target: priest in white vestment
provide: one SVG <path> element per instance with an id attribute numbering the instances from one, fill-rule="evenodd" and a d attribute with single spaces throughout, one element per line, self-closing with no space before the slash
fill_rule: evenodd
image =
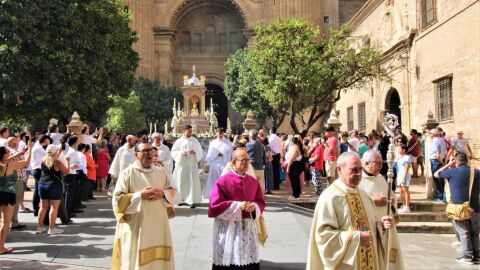
<path id="1" fill-rule="evenodd" d="M 228 162 L 230 162 L 232 157 L 233 147 L 232 143 L 224 136 L 224 132 L 223 128 L 218 128 L 216 134 L 217 138 L 210 142 L 208 151 L 206 157 L 206 161 L 209 166 L 209 170 L 207 180 L 203 192 L 203 197 L 210 198 L 210 194 L 213 186 L 215 182 L 222 174 L 222 172 Z"/>
<path id="2" fill-rule="evenodd" d="M 174 263 L 173 248 L 169 226 L 167 206 L 171 206 L 171 202 L 175 192 L 170 186 L 165 170 L 153 165 L 153 157 L 152 146 L 147 143 L 141 143 L 135 147 L 136 159 L 132 165 L 120 173 L 113 195 L 112 203 L 117 223 L 112 258 L 112 269 L 119 270 L 154 270 L 158 269 L 167 270 L 174 270 Z"/>
<path id="3" fill-rule="evenodd" d="M 369 150 L 363 154 L 362 159 L 363 170 L 362 179 L 358 187 L 366 192 L 372 199 L 375 205 L 375 212 L 377 217 L 381 217 L 387 215 L 387 200 L 388 184 L 384 177 L 380 173 L 383 163 L 381 153 L 376 150 Z M 401 253 L 401 247 L 396 228 L 392 228 L 390 231 L 389 242 L 390 247 L 389 256 L 389 263 L 388 270 L 404 270 L 403 260 Z M 398 221 L 398 216 L 395 197 L 392 191 L 392 208 L 391 212 L 395 217 Z"/>
<path id="4" fill-rule="evenodd" d="M 246 150 L 236 150 L 233 154 L 232 160 L 233 166 L 232 170 L 218 179 L 214 185 L 211 194 L 211 198 L 208 213 L 208 217 L 215 218 L 213 232 L 213 270 L 255 270 L 260 269 L 260 258 L 258 237 L 258 233 L 255 223 L 258 220 L 265 208 L 265 202 L 263 192 L 257 180 L 246 173 L 249 162 L 249 158 Z"/>
<path id="5" fill-rule="evenodd" d="M 172 148 L 172 155 L 176 165 L 173 175 L 181 200 L 181 204 L 188 204 L 191 208 L 195 208 L 195 204 L 201 202 L 202 196 L 199 174 L 198 163 L 201 159 L 203 155 L 203 150 L 198 140 L 192 136 L 192 126 L 186 125 L 183 131 L 184 133 L 182 137 L 176 140 Z"/>
<path id="6" fill-rule="evenodd" d="M 171 173 L 173 172 L 173 158 L 169 148 L 164 144 L 163 143 L 163 135 L 159 133 L 153 133 L 152 138 L 153 136 L 153 139 L 152 146 L 158 149 L 158 162 L 164 167 Z"/>
<path id="7" fill-rule="evenodd" d="M 135 152 L 134 148 L 136 144 L 136 137 L 132 135 L 127 135 L 127 142 L 122 146 L 118 149 L 112 162 L 110 166 L 109 173 L 113 179 L 117 179 L 122 171 L 132 164 L 135 160 Z"/>
<path id="8" fill-rule="evenodd" d="M 321 195 L 317 203 L 311 229 L 307 262 L 307 270 L 333 269 L 340 270 L 381 270 L 385 269 L 383 261 L 382 246 L 382 238 L 385 234 L 385 229 L 395 225 L 392 217 L 384 216 L 380 218 L 375 216 L 375 206 L 370 196 L 364 191 L 358 188 L 362 175 L 362 169 L 360 157 L 354 152 L 345 152 L 338 158 L 337 169 L 340 177 L 330 185 Z"/>

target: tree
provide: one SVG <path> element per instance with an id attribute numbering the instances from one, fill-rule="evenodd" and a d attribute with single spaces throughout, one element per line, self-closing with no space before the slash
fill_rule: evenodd
<path id="1" fill-rule="evenodd" d="M 375 78 L 384 79 L 388 77 L 388 70 L 381 65 L 382 55 L 376 48 L 370 45 L 362 45 L 351 33 L 347 28 L 331 31 L 329 37 L 320 40 L 320 31 L 318 27 L 300 19 L 283 20 L 279 19 L 267 25 L 257 25 L 255 29 L 255 43 L 252 55 L 251 67 L 256 75 L 258 89 L 274 108 L 288 107 L 289 115 L 289 122 L 294 132 L 305 135 L 312 126 L 318 121 L 323 122 L 327 119 L 336 101 L 340 99 L 341 92 L 351 89 L 360 88 L 366 82 Z M 296 121 L 299 117 L 302 123 L 302 128 L 298 127 Z"/>
<path id="2" fill-rule="evenodd" d="M 54 116 L 65 122 L 75 110 L 85 119 L 97 123 L 103 117 L 111 102 L 109 96 L 127 96 L 133 85 L 139 55 L 131 47 L 137 39 L 136 35 L 129 27 L 129 14 L 124 12 L 120 0 L 51 0 L 47 1 L 37 0 L 1 0 L 0 5 L 0 91 L 2 98 L 0 102 L 0 118 L 16 118 L 19 114 L 29 122 L 44 121 Z"/>
<path id="3" fill-rule="evenodd" d="M 173 117 L 173 112 L 172 110 L 174 97 L 175 98 L 180 101 L 182 98 L 182 93 L 179 88 L 173 85 L 162 85 L 158 82 L 143 78 L 136 81 L 134 88 L 136 93 L 140 99 L 142 110 L 145 115 L 145 121 L 147 124 L 151 121 L 161 124 L 169 120 Z"/>
<path id="4" fill-rule="evenodd" d="M 107 114 L 107 121 L 106 128 L 110 130 L 115 132 L 126 133 L 130 133 L 139 131 L 146 128 L 145 121 L 144 123 L 145 116 L 141 109 L 141 105 L 140 98 L 136 95 L 135 91 L 131 91 L 131 92 L 127 98 L 125 98 L 118 96 L 113 96 L 111 99 L 113 103 L 112 107 L 108 109 Z"/>
<path id="5" fill-rule="evenodd" d="M 255 75 L 251 68 L 250 62 L 252 57 L 247 51 L 246 49 L 239 49 L 229 57 L 226 63 L 226 74 L 224 83 L 225 87 L 224 92 L 231 104 L 233 108 L 245 117 L 250 109 L 252 110 L 259 124 L 264 124 L 268 118 L 269 119 L 273 120 L 273 125 L 276 127 L 280 125 L 286 116 L 287 110 L 283 107 L 280 106 L 278 109 L 274 109 L 270 104 L 268 100 L 264 98 L 263 93 L 257 88 Z"/>

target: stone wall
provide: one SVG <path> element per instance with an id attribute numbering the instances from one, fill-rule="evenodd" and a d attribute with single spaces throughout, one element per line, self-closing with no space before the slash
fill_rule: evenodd
<path id="1" fill-rule="evenodd" d="M 398 67 L 392 74 L 392 81 L 383 83 L 376 82 L 366 86 L 361 91 L 349 90 L 336 105 L 342 125 L 342 129 L 346 130 L 347 122 L 346 110 L 349 106 L 353 106 L 355 127 L 358 122 L 357 104 L 362 102 L 366 102 L 367 131 L 379 127 L 385 112 L 389 89 L 394 88 L 399 92 L 401 104 L 402 130 L 407 131 L 412 128 L 421 130 L 427 119 L 427 114 L 431 112 L 438 118 L 436 110 L 435 81 L 446 76 L 452 76 L 453 119 L 439 123 L 449 135 L 455 136 L 456 129 L 462 129 L 466 137 L 470 138 L 472 147 L 478 157 L 480 153 L 480 138 L 474 136 L 480 133 L 480 124 L 475 120 L 480 118 L 480 111 L 476 97 L 480 95 L 480 32 L 478 28 L 480 21 L 480 1 L 469 0 L 447 1 L 437 1 L 436 21 L 431 25 L 422 29 L 420 6 L 412 5 L 410 1 L 393 1 L 373 1 L 349 22 L 357 36 L 369 36 L 372 44 L 378 44 L 384 53 L 386 64 L 393 64 Z"/>

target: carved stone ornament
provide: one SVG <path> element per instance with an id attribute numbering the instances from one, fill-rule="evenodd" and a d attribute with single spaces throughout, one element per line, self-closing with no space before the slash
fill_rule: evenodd
<path id="1" fill-rule="evenodd" d="M 399 125 L 398 116 L 397 116 L 393 114 L 387 113 L 386 117 L 385 115 L 384 129 L 387 133 L 388 134 L 393 138 L 395 137 L 396 131 Z"/>

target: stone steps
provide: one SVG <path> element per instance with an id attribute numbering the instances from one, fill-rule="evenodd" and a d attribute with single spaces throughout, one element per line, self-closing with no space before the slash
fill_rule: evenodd
<path id="1" fill-rule="evenodd" d="M 448 220 L 445 213 L 440 211 L 434 212 L 426 212 L 428 211 L 416 212 L 413 211 L 409 213 L 399 213 L 400 221 L 401 222 L 447 222 Z"/>
<path id="2" fill-rule="evenodd" d="M 400 221 L 397 225 L 398 232 L 405 233 L 421 233 L 444 234 L 453 234 L 454 230 L 452 224 L 448 220 L 445 213 L 446 204 L 441 202 L 436 202 L 424 200 L 416 200 L 411 202 L 410 207 L 411 213 L 399 213 Z M 401 202 L 398 207 L 401 208 Z"/>
<path id="3" fill-rule="evenodd" d="M 440 234 L 453 234 L 454 230 L 453 225 L 449 222 L 402 222 L 402 221 L 396 225 L 398 233 L 419 233 Z"/>

